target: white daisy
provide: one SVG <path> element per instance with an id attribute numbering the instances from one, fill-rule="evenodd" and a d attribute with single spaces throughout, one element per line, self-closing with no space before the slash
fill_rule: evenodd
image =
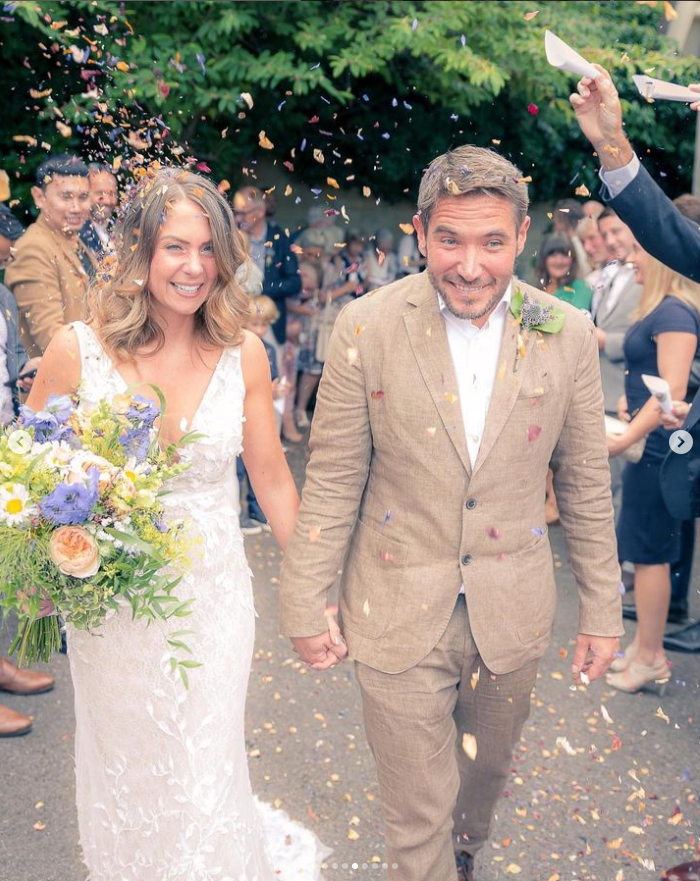
<path id="1" fill-rule="evenodd" d="M 0 487 L 0 522 L 10 526 L 21 526 L 38 511 L 36 506 L 31 503 L 29 493 L 24 485 L 17 483 L 6 483 Z"/>

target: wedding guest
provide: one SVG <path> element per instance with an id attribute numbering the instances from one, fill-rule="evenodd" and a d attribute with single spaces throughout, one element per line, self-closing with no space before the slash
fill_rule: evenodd
<path id="1" fill-rule="evenodd" d="M 80 237 L 83 243 L 87 247 L 98 262 L 105 256 L 113 251 L 113 243 L 111 235 L 112 223 L 119 199 L 117 179 L 110 165 L 102 163 L 88 163 L 90 194 L 90 216 L 83 226 L 80 232 Z"/>
<path id="2" fill-rule="evenodd" d="M 579 277 L 577 260 L 572 241 L 568 235 L 555 233 L 545 238 L 539 253 L 537 269 L 540 286 L 549 293 L 579 309 L 588 311 L 590 307 L 592 292 L 587 283 Z M 553 483 L 553 472 L 550 468 L 547 476 L 545 510 L 546 521 L 549 526 L 559 522 L 559 513 Z"/>
<path id="3" fill-rule="evenodd" d="M 41 355 L 53 336 L 62 326 L 85 317 L 85 292 L 95 266 L 88 250 L 78 236 L 90 210 L 88 168 L 77 156 L 61 154 L 44 161 L 37 170 L 36 184 L 31 191 L 40 215 L 17 243 L 15 258 L 6 270 L 5 282 L 12 291 L 19 307 L 21 339 L 30 357 Z"/>
<path id="4" fill-rule="evenodd" d="M 645 386 L 641 375 L 660 376 L 668 381 L 673 399 L 685 400 L 691 365 L 697 352 L 700 333 L 700 284 L 692 282 L 657 261 L 636 244 L 628 258 L 635 268 L 637 281 L 643 284 L 643 292 L 624 340 L 625 372 L 625 395 L 631 420 L 623 435 L 608 436 L 610 457 L 618 456 L 641 438 L 646 438 L 643 457 L 638 463 L 626 462 L 623 473 L 622 508 L 617 528 L 619 558 L 635 564 L 634 590 L 638 625 L 633 641 L 607 678 L 608 684 L 621 691 L 634 692 L 660 681 L 668 681 L 668 664 L 662 645 L 670 599 L 670 566 L 680 556 L 681 522 L 671 515 L 663 499 L 660 482 L 661 465 L 668 452 L 670 432 L 662 427 L 658 405 Z"/>
<path id="5" fill-rule="evenodd" d="M 623 345 L 626 333 L 632 321 L 631 316 L 639 301 L 643 287 L 637 281 L 634 267 L 627 260 L 636 242 L 630 229 L 608 205 L 597 221 L 599 228 L 608 250 L 611 262 L 606 265 L 592 298 L 591 311 L 596 328 L 599 351 L 601 375 L 605 400 L 605 413 L 616 419 L 618 415 L 618 403 L 624 391 L 624 379 L 625 371 Z M 612 458 L 610 462 L 611 481 L 615 514 L 618 519 L 622 500 L 622 471 L 624 463 L 620 458 Z"/>
<path id="6" fill-rule="evenodd" d="M 25 230 L 21 223 L 17 220 L 8 207 L 4 204 L 0 202 L 0 270 L 5 268 L 9 265 L 16 247 L 17 240 L 22 236 Z"/>
<path id="7" fill-rule="evenodd" d="M 546 237 L 540 249 L 537 267 L 539 285 L 550 294 L 580 309 L 588 311 L 591 305 L 592 291 L 588 284 L 580 277 L 577 258 L 571 237 L 561 234 L 554 234 Z"/>
<path id="8" fill-rule="evenodd" d="M 578 224 L 585 215 L 584 209 L 581 203 L 574 199 L 569 198 L 557 201 L 553 215 L 553 232 L 566 235 L 571 239 L 579 268 L 582 276 L 586 275 L 591 269 L 587 256 L 576 233 Z"/>
<path id="9" fill-rule="evenodd" d="M 398 279 L 407 275 L 417 274 L 425 266 L 425 261 L 419 250 L 415 233 L 402 235 L 399 245 L 397 257 L 398 261 Z"/>
<path id="10" fill-rule="evenodd" d="M 283 401 L 284 390 L 280 388 L 280 379 L 277 360 L 276 349 L 265 340 L 269 329 L 279 318 L 279 312 L 274 301 L 264 294 L 251 299 L 249 303 L 250 315 L 245 324 L 246 328 L 260 338 L 264 346 L 270 366 L 273 407 L 279 431 L 281 427 L 282 409 L 278 404 Z M 250 536 L 271 531 L 268 521 L 258 501 L 241 456 L 236 459 L 241 508 L 240 521 L 241 533 Z M 247 482 L 247 514 L 243 513 L 243 484 Z"/>
<path id="11" fill-rule="evenodd" d="M 600 201 L 591 199 L 583 203 L 583 209 L 585 217 L 589 217 L 595 220 L 600 216 L 605 206 Z"/>
<path id="12" fill-rule="evenodd" d="M 680 557 L 671 564 L 671 596 L 667 619 L 668 624 L 688 624 L 689 602 L 689 593 L 692 574 L 695 540 L 695 522 L 693 517 L 684 517 L 681 528 Z M 664 637 L 664 647 L 671 650 L 692 651 L 700 651 L 700 625 L 690 624 L 689 626 Z M 685 194 L 675 198 L 674 203 L 682 213 L 696 224 L 700 224 L 700 199 L 690 194 Z M 693 363 L 688 384 L 688 396 L 693 397 L 700 387 L 700 360 L 696 357 Z M 632 604 L 623 604 L 623 617 L 633 620 L 637 620 L 636 607 Z M 664 491 L 664 481 L 662 475 L 662 494 Z M 697 639 L 693 639 L 693 633 L 697 631 Z M 670 458 L 680 458 L 674 455 Z"/>
<path id="13" fill-rule="evenodd" d="M 271 327 L 279 350 L 285 341 L 286 329 L 286 298 L 297 295 L 300 288 L 297 259 L 290 246 L 289 236 L 278 226 L 268 221 L 266 214 L 266 203 L 261 191 L 257 187 L 247 186 L 237 191 L 233 200 L 234 216 L 240 229 L 248 234 L 250 257 L 263 276 L 262 293 L 274 300 L 280 316 Z"/>
<path id="14" fill-rule="evenodd" d="M 325 209 L 323 205 L 315 204 L 310 207 L 307 214 L 307 225 L 292 236 L 292 242 L 302 244 L 299 239 L 306 238 L 309 232 L 319 233 L 323 241 L 322 247 L 325 253 L 330 255 L 339 252 L 345 241 L 345 231 L 334 222 L 338 212 L 333 209 Z"/>
<path id="15" fill-rule="evenodd" d="M 593 292 L 599 284 L 604 281 L 603 270 L 610 260 L 609 254 L 595 218 L 586 215 L 579 223 L 577 227 L 577 235 L 580 240 L 589 260 L 589 264 L 594 268 L 585 276 L 585 280 Z"/>
<path id="16" fill-rule="evenodd" d="M 386 228 L 381 228 L 376 233 L 365 255 L 366 285 L 368 292 L 392 283 L 397 277 L 399 272 L 399 266 L 397 256 L 394 250 L 394 237 L 392 231 Z"/>
<path id="17" fill-rule="evenodd" d="M 309 428 L 308 405 L 318 385 L 323 369 L 323 363 L 316 358 L 316 346 L 318 334 L 318 328 L 316 323 L 320 308 L 319 300 L 322 280 L 321 270 L 316 262 L 304 259 L 300 262 L 299 269 L 302 282 L 302 290 L 299 298 L 292 308 L 300 321 L 299 348 L 298 364 L 300 375 L 295 414 L 296 425 L 303 429 Z"/>

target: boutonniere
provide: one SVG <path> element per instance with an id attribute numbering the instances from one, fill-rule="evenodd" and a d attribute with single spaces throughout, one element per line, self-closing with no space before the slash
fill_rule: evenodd
<path id="1" fill-rule="evenodd" d="M 557 307 L 543 304 L 537 299 L 531 300 L 529 295 L 516 288 L 510 302 L 510 311 L 520 328 L 517 341 L 517 352 L 513 372 L 517 370 L 520 360 L 524 359 L 526 354 L 526 335 L 531 330 L 541 333 L 548 333 L 552 334 L 560 332 L 565 322 L 565 313 Z"/>

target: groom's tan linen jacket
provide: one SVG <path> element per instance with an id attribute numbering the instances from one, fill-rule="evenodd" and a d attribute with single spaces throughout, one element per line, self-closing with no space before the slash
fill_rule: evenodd
<path id="1" fill-rule="evenodd" d="M 340 571 L 340 618 L 351 658 L 387 673 L 401 672 L 423 660 L 442 636 L 464 583 L 470 625 L 483 662 L 494 674 L 513 671 L 545 653 L 557 603 L 552 559 L 544 512 L 546 474 L 551 461 L 560 513 L 579 596 L 579 632 L 613 637 L 623 634 L 617 558 L 597 342 L 593 323 L 582 312 L 514 279 L 513 286 L 565 311 L 565 326 L 558 334 L 521 333 L 509 312 L 483 436 L 474 468 L 470 464 L 452 359 L 437 296 L 425 272 L 398 281 L 346 306 L 336 323 L 320 386 L 310 441 L 311 454 L 297 524 L 281 570 L 281 631 L 286 636 L 311 636 L 327 630 L 326 595 Z"/>

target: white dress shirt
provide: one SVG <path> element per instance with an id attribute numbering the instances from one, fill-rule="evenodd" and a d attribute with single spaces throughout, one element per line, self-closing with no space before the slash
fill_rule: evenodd
<path id="1" fill-rule="evenodd" d="M 476 461 L 483 433 L 496 374 L 506 318 L 512 295 L 512 284 L 509 285 L 502 298 L 483 327 L 479 328 L 471 320 L 458 318 L 448 311 L 442 296 L 438 295 L 440 310 L 446 325 L 447 336 L 458 385 L 459 399 L 468 451 L 472 467 Z"/>
<path id="2" fill-rule="evenodd" d="M 633 157 L 627 165 L 617 169 L 608 170 L 601 168 L 599 172 L 599 177 L 606 188 L 610 199 L 618 196 L 626 186 L 632 182 L 639 172 L 640 164 L 638 157 L 633 153 Z"/>
<path id="3" fill-rule="evenodd" d="M 479 328 L 469 319 L 460 319 L 449 312 L 442 296 L 438 294 L 439 307 L 446 327 L 447 336 L 458 385 L 459 401 L 470 462 L 473 468 L 477 458 L 483 434 L 497 369 L 507 314 L 512 296 L 512 284 L 509 284 L 502 298 L 483 327 Z M 463 584 L 459 592 L 464 595 L 465 589 Z"/>

